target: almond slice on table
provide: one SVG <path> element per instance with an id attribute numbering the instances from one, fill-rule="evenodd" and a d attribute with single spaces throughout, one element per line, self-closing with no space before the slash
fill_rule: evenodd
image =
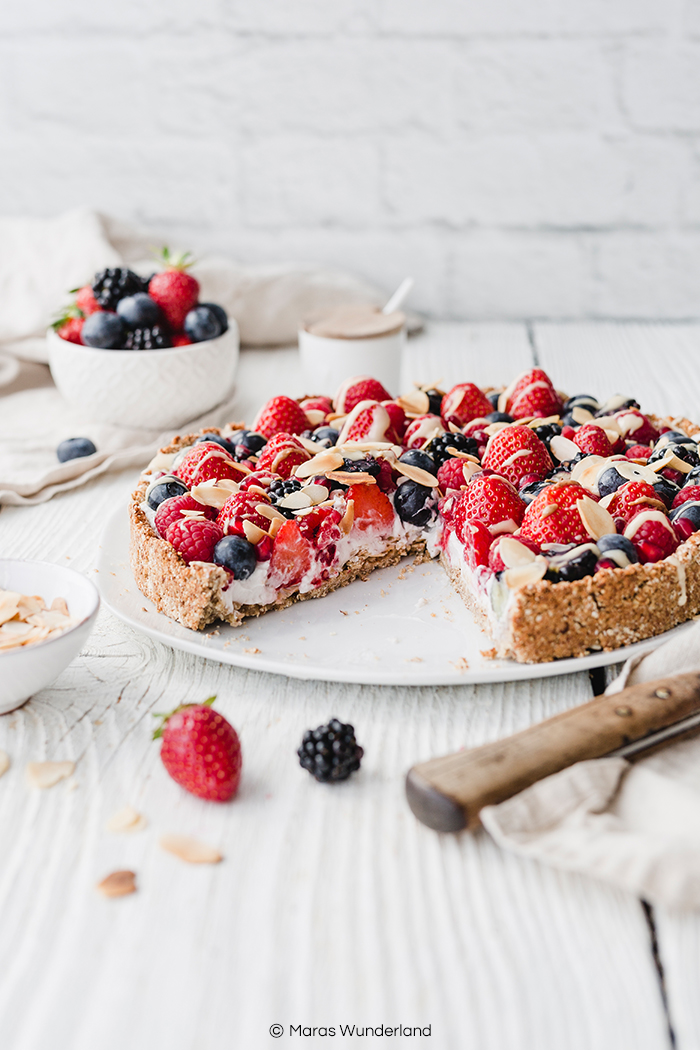
<path id="1" fill-rule="evenodd" d="M 588 497 L 583 497 L 575 502 L 583 524 L 590 536 L 595 540 L 599 539 L 603 536 L 616 534 L 615 522 L 608 510 Z"/>
<path id="2" fill-rule="evenodd" d="M 122 870 L 113 872 L 100 881 L 96 886 L 97 891 L 103 896 L 107 898 L 114 898 L 128 895 L 136 891 L 136 885 L 135 881 L 136 877 L 134 872 L 125 870 Z"/>
<path id="3" fill-rule="evenodd" d="M 222 854 L 214 848 L 192 837 L 181 835 L 172 834 L 161 836 L 159 843 L 162 849 L 189 863 L 207 863 L 211 864 L 220 862 L 223 858 Z"/>
<path id="4" fill-rule="evenodd" d="M 512 590 L 518 590 L 530 585 L 534 584 L 542 580 L 546 573 L 548 568 L 547 560 L 541 555 L 537 555 L 532 563 L 522 564 L 516 567 L 507 569 L 504 575 L 504 579 L 508 587 Z"/>
<path id="5" fill-rule="evenodd" d="M 127 805 L 113 814 L 106 825 L 106 829 L 112 832 L 118 833 L 123 832 L 133 832 L 141 830 L 147 826 L 147 819 L 131 806 Z"/>
<path id="6" fill-rule="evenodd" d="M 394 467 L 398 472 L 421 485 L 430 488 L 438 487 L 439 483 L 437 478 L 429 472 L 414 465 L 397 462 Z"/>
<path id="7" fill-rule="evenodd" d="M 26 765 L 26 775 L 30 786 L 42 789 L 47 789 L 56 785 L 59 781 L 72 775 L 75 770 L 75 763 L 71 761 L 56 762 L 51 761 L 31 762 Z"/>

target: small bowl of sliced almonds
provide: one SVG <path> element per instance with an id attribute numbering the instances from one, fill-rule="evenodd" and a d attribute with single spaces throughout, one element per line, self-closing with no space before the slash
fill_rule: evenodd
<path id="1" fill-rule="evenodd" d="M 91 581 L 70 568 L 43 562 L 0 559 L 0 714 L 13 710 L 51 683 L 76 657 L 90 634 L 99 606 L 99 595 Z"/>

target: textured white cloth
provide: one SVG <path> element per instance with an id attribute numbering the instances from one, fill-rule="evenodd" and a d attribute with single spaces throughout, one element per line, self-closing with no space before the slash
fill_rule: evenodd
<path id="1" fill-rule="evenodd" d="M 88 209 L 80 209 L 52 219 L 0 218 L 0 504 L 38 503 L 108 470 L 144 465 L 170 434 L 87 423 L 67 406 L 46 375 L 39 389 L 17 389 L 15 358 L 36 362 L 47 362 L 45 329 L 69 299 L 68 289 L 87 283 L 99 269 L 126 264 L 145 276 L 155 269 L 150 250 L 153 238 Z M 202 258 L 193 269 L 201 286 L 201 300 L 219 302 L 238 323 L 243 345 L 265 346 L 295 343 L 300 321 L 309 314 L 345 303 L 381 303 L 383 294 L 361 280 L 350 275 L 305 264 L 243 266 L 225 258 Z M 54 451 L 59 442 L 71 436 L 89 436 L 99 449 L 96 455 L 58 465 Z M 231 407 L 225 403 L 201 418 L 178 428 L 181 432 L 231 420 Z"/>
<path id="2" fill-rule="evenodd" d="M 700 739 L 690 739 L 670 745 L 631 764 L 621 758 L 605 758 L 582 762 L 542 780 L 500 805 L 486 807 L 481 814 L 483 825 L 502 847 L 563 869 L 581 872 L 603 880 L 660 906 L 682 909 L 700 909 Z M 620 676 L 608 687 L 607 693 L 619 692 L 625 686 L 700 669 L 700 622 L 695 623 L 649 654 L 627 661 Z"/>

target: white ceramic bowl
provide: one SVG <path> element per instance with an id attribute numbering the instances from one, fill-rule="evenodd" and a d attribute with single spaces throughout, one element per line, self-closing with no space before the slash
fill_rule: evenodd
<path id="1" fill-rule="evenodd" d="M 56 597 L 65 598 L 70 614 L 78 619 L 78 624 L 54 638 L 21 647 L 0 652 L 0 715 L 20 706 L 36 693 L 50 684 L 80 652 L 90 633 L 99 607 L 99 596 L 96 588 L 89 579 L 69 568 L 44 562 L 0 559 L 0 588 L 15 591 L 25 595 L 40 595 L 49 606 Z"/>
<path id="2" fill-rule="evenodd" d="M 233 385 L 239 354 L 239 335 L 236 323 L 231 318 L 228 331 L 216 339 L 175 348 L 135 351 L 101 349 L 75 344 L 63 339 L 50 329 L 47 334 L 48 354 L 53 379 L 64 398 L 87 419 L 130 427 L 151 428 L 176 428 L 214 407 L 225 399 Z"/>
<path id="3" fill-rule="evenodd" d="M 315 335 L 302 328 L 298 334 L 300 355 L 305 386 L 308 393 L 334 393 L 345 379 L 355 375 L 369 375 L 381 382 L 391 394 L 397 394 L 399 390 L 402 351 L 406 340 L 405 327 L 387 335 L 365 338 L 332 338 Z"/>

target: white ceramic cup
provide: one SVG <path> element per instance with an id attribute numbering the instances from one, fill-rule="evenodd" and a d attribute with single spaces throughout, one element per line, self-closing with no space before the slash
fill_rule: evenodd
<path id="1" fill-rule="evenodd" d="M 393 396 L 399 392 L 400 373 L 402 352 L 406 339 L 405 326 L 396 331 L 382 336 L 358 338 L 332 338 L 313 334 L 302 328 L 299 332 L 299 346 L 305 390 L 308 394 L 334 394 L 344 380 L 355 375 L 368 375 L 378 380 Z"/>

